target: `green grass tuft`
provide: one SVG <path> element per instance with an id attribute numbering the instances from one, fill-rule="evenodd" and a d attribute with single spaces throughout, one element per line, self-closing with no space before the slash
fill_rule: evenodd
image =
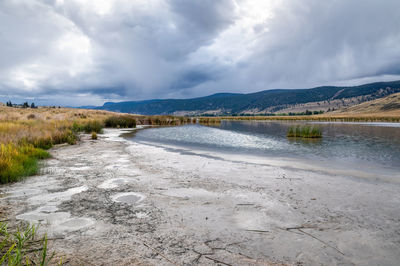
<path id="1" fill-rule="evenodd" d="M 47 249 L 47 238 L 46 234 L 42 239 L 35 239 L 37 232 L 37 228 L 33 225 L 28 225 L 23 228 L 18 227 L 15 232 L 11 232 L 6 223 L 0 222 L 0 265 L 42 265 L 40 266 L 48 265 L 54 256 L 54 252 L 49 256 Z"/>
<path id="2" fill-rule="evenodd" d="M 36 148 L 30 144 L 19 145 L 11 144 L 1 144 L 0 149 L 0 183 L 16 182 L 22 178 L 27 176 L 36 174 L 38 171 L 38 160 L 41 159 L 49 158 L 50 154 L 46 151 L 42 149 Z"/>
<path id="3" fill-rule="evenodd" d="M 297 125 L 299 126 L 291 126 L 288 131 L 287 133 L 287 137 L 302 138 L 322 138 L 322 133 L 319 127 L 307 125 L 301 126 Z"/>

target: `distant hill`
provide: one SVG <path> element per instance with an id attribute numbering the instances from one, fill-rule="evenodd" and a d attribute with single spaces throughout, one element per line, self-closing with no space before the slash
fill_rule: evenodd
<path id="1" fill-rule="evenodd" d="M 381 82 L 349 87 L 326 86 L 307 89 L 289 89 L 267 90 L 255 93 L 244 94 L 222 93 L 212 95 L 204 97 L 188 99 L 174 99 L 120 102 L 107 102 L 102 106 L 89 109 L 99 109 L 126 113 L 130 113 L 150 115 L 162 114 L 183 115 L 199 115 L 214 114 L 218 115 L 245 114 L 286 113 L 296 110 L 302 110 L 306 108 L 309 110 L 322 110 L 327 111 L 335 110 L 373 100 L 395 93 L 400 92 L 400 81 L 395 81 L 391 82 Z"/>
<path id="2" fill-rule="evenodd" d="M 395 93 L 397 94 L 392 94 L 385 97 L 381 98 L 375 100 L 362 103 L 351 107 L 345 108 L 334 113 L 359 114 L 377 114 L 384 113 L 387 115 L 400 115 L 400 93 Z"/>

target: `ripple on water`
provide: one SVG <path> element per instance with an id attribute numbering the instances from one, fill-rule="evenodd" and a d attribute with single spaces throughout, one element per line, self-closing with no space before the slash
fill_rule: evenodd
<path id="1" fill-rule="evenodd" d="M 141 202 L 145 197 L 144 195 L 137 193 L 132 192 L 129 192 L 125 193 L 120 193 L 113 196 L 112 199 L 114 202 L 130 204 L 133 204 Z"/>

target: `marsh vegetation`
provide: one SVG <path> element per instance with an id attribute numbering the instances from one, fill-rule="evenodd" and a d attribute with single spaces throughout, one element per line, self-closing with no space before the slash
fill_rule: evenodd
<path id="1" fill-rule="evenodd" d="M 288 131 L 287 133 L 287 137 L 302 138 L 322 138 L 322 133 L 321 129 L 317 126 L 303 125 L 298 125 L 296 126 L 291 126 Z"/>
<path id="2" fill-rule="evenodd" d="M 46 151 L 55 145 L 66 143 L 71 145 L 75 144 L 79 139 L 79 134 L 83 132 L 97 138 L 97 134 L 101 134 L 104 127 L 121 128 L 134 128 L 137 124 L 146 125 L 177 125 L 191 122 L 190 118 L 167 116 L 157 116 L 153 117 L 134 115 L 121 114 L 105 111 L 73 109 L 63 108 L 46 108 L 26 109 L 20 108 L 0 107 L 0 183 L 15 182 L 26 176 L 37 174 L 38 168 L 38 160 L 50 157 L 49 153 Z"/>

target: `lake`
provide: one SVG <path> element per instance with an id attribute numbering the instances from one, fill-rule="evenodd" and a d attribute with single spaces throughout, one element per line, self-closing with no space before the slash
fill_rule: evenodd
<path id="1" fill-rule="evenodd" d="M 174 127 L 150 128 L 138 131 L 133 138 L 134 141 L 157 145 L 171 145 L 185 149 L 234 154 L 240 154 L 244 156 L 260 156 L 266 158 L 275 158 L 300 161 L 307 164 L 333 168 L 355 170 L 371 174 L 375 174 L 378 179 L 383 173 L 398 179 L 400 171 L 400 123 L 353 123 L 311 122 L 233 121 L 222 121 L 220 126 L 205 126 L 197 124 Z M 323 139 L 292 139 L 285 137 L 290 125 L 309 124 L 317 125 L 322 129 Z"/>

